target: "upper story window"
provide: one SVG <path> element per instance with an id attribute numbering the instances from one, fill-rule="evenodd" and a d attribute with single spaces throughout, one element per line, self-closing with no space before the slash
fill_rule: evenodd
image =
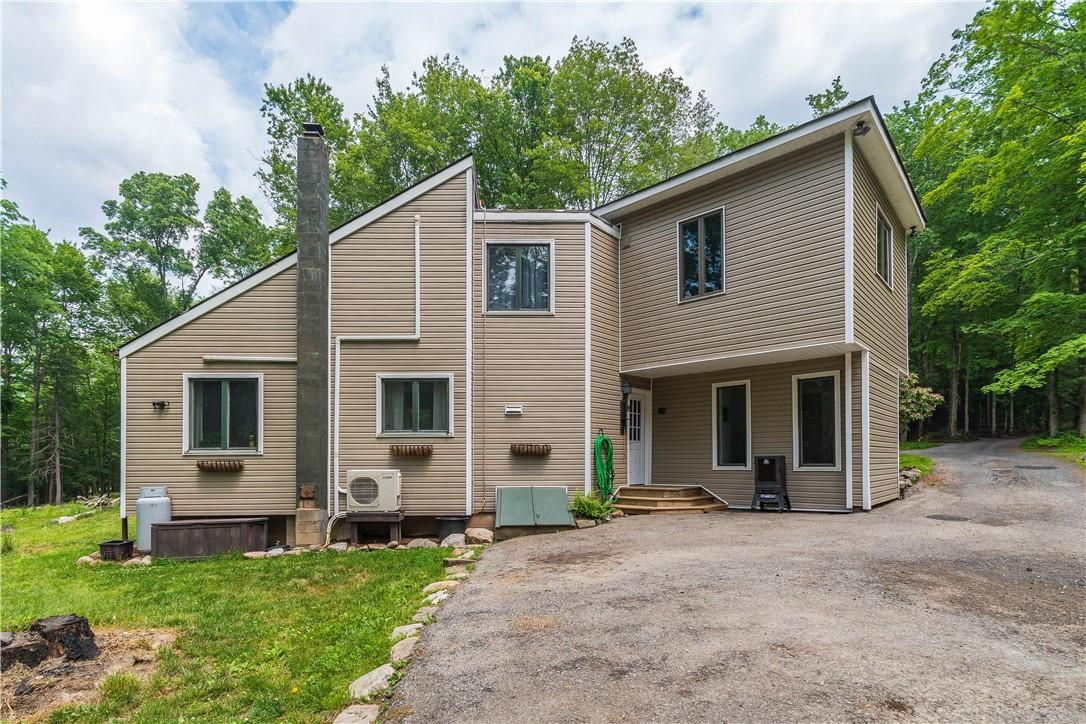
<path id="1" fill-rule="evenodd" d="M 259 453 L 262 445 L 261 421 L 262 376 L 258 372 L 227 376 L 187 375 L 185 380 L 186 392 L 185 409 L 186 425 L 184 446 L 185 452 L 211 451 Z"/>
<path id="2" fill-rule="evenodd" d="M 486 270 L 487 288 L 487 311 L 499 313 L 550 313 L 553 309 L 553 243 L 549 241 L 527 241 L 523 242 L 499 242 L 487 244 Z"/>
<path id="3" fill-rule="evenodd" d="M 443 373 L 432 375 L 378 375 L 378 385 L 379 435 L 407 435 L 446 436 L 452 434 L 452 374 Z"/>
<path id="4" fill-rule="evenodd" d="M 680 301 L 724 290 L 724 267 L 723 208 L 708 214 L 679 222 L 678 227 L 679 265 L 679 295 Z"/>
<path id="5" fill-rule="evenodd" d="M 877 272 L 887 284 L 892 286 L 892 270 L 891 262 L 893 234 L 892 228 L 880 210 L 876 211 L 876 262 Z"/>

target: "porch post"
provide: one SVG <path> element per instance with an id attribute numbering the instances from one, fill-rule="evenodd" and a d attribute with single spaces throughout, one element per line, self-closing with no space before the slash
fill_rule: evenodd
<path id="1" fill-rule="evenodd" d="M 862 510 L 871 510 L 870 487 L 870 354 L 869 350 L 862 350 L 861 355 L 861 422 L 862 456 Z"/>

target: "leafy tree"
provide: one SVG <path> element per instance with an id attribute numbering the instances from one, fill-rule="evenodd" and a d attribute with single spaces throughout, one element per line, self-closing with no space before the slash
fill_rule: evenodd
<path id="1" fill-rule="evenodd" d="M 943 402 L 943 396 L 927 387 L 920 385 L 918 376 L 912 372 L 901 380 L 899 395 L 900 399 L 899 412 L 903 438 L 907 434 L 908 426 L 915 422 L 919 423 L 931 417 L 937 406 Z"/>
<path id="2" fill-rule="evenodd" d="M 831 82 L 830 87 L 820 93 L 814 93 L 807 95 L 805 99 L 812 111 L 815 118 L 828 114 L 844 106 L 850 93 L 843 87 L 841 76 L 837 75 Z"/>

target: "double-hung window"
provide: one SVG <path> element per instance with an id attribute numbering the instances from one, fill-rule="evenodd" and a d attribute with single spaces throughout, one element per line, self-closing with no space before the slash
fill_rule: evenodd
<path id="1" fill-rule="evenodd" d="M 724 291 L 724 212 L 722 208 L 710 213 L 678 222 L 679 278 L 679 297 L 680 301 L 718 292 Z"/>
<path id="2" fill-rule="evenodd" d="M 186 427 L 184 448 L 186 452 L 221 452 L 259 453 L 262 446 L 262 374 L 250 373 L 227 376 L 186 375 L 185 382 Z"/>
<path id="3" fill-rule="evenodd" d="M 452 434 L 452 374 L 435 375 L 378 375 L 378 394 L 379 424 L 378 431 L 379 435 L 404 435 L 447 436 Z"/>
<path id="4" fill-rule="evenodd" d="M 839 373 L 834 371 L 793 376 L 793 469 L 798 470 L 840 470 L 840 424 Z"/>
<path id="5" fill-rule="evenodd" d="M 528 242 L 508 242 L 488 243 L 486 263 L 487 291 L 486 308 L 488 312 L 507 313 L 549 313 L 553 311 L 552 287 L 553 245 L 550 241 L 532 241 Z"/>
<path id="6" fill-rule="evenodd" d="M 892 228 L 880 210 L 876 211 L 876 264 L 877 272 L 887 285 L 892 285 L 892 247 L 893 235 Z"/>
<path id="7" fill-rule="evenodd" d="M 748 380 L 712 384 L 713 404 L 713 469 L 751 469 L 751 433 L 750 384 Z"/>

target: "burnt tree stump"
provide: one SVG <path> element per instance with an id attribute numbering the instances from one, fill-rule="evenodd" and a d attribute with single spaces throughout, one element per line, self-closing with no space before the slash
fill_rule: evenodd
<path id="1" fill-rule="evenodd" d="M 10 667 L 16 664 L 22 664 L 30 668 L 36 667 L 44 661 L 49 658 L 49 644 L 40 635 L 30 632 L 21 632 L 14 635 L 13 639 L 7 644 L 0 648 L 0 671 L 5 671 Z"/>
<path id="2" fill-rule="evenodd" d="M 30 625 L 28 631 L 37 634 L 48 643 L 50 656 L 64 656 L 70 660 L 92 659 L 100 653 L 86 617 L 70 614 L 39 619 Z"/>

